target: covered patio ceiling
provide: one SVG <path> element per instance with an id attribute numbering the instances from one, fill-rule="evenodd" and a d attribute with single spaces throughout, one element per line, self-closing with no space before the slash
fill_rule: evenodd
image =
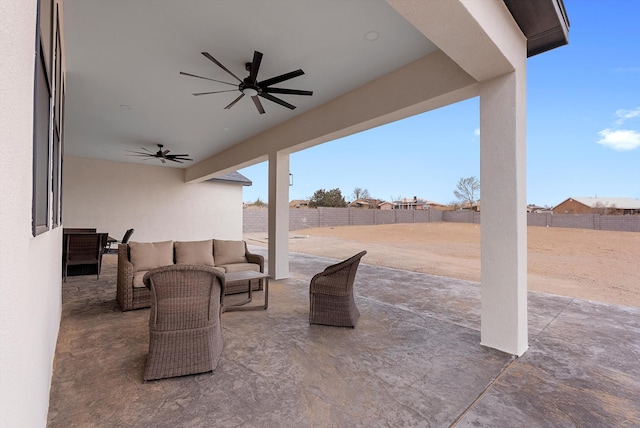
<path id="1" fill-rule="evenodd" d="M 125 162 L 161 164 L 157 161 L 132 156 L 126 151 L 157 150 L 157 143 L 174 153 L 188 153 L 195 161 L 182 164 L 169 162 L 164 165 L 182 168 L 197 164 L 295 117 L 321 106 L 363 85 L 428 55 L 440 49 L 384 0 L 323 1 L 319 2 L 288 0 L 251 1 L 223 0 L 212 1 L 160 2 L 150 0 L 110 2 L 95 0 L 64 0 L 64 29 L 66 64 L 66 108 L 65 155 Z M 223 109 L 240 94 L 233 92 L 196 96 L 192 93 L 233 89 L 230 85 L 181 75 L 180 71 L 227 82 L 237 82 L 227 73 L 200 53 L 208 52 L 240 78 L 246 77 L 245 63 L 250 62 L 256 49 L 264 54 L 259 76 L 261 80 L 299 69 L 304 70 L 304 75 L 275 85 L 279 87 L 314 91 L 312 96 L 276 95 L 297 108 L 292 110 L 261 98 L 265 113 L 260 115 L 248 96 L 228 110 Z M 505 3 L 528 38 L 538 42 L 530 47 L 530 54 L 566 43 L 566 24 L 561 0 L 538 1 L 534 8 L 522 0 L 510 0 Z"/>
<path id="2" fill-rule="evenodd" d="M 108 3 L 99 1 L 67 0 L 65 4 L 65 29 L 67 69 L 67 100 L 66 155 L 129 162 L 150 162 L 128 156 L 126 150 L 155 149 L 158 142 L 175 153 L 189 153 L 196 163 L 302 113 L 319 106 L 351 90 L 438 49 L 384 1 L 370 0 L 316 2 L 283 0 L 262 1 L 158 2 L 145 1 Z M 181 75 L 180 71 L 223 81 L 238 83 L 230 75 L 200 53 L 208 52 L 241 79 L 248 75 L 244 64 L 251 61 L 255 50 L 264 54 L 258 78 L 262 80 L 300 69 L 306 74 L 274 86 L 313 91 L 313 96 L 275 95 L 297 107 L 294 111 L 261 98 L 266 114 L 260 115 L 248 96 L 228 110 L 223 109 L 238 96 L 239 92 L 192 96 L 199 92 L 235 89 L 228 85 Z"/>

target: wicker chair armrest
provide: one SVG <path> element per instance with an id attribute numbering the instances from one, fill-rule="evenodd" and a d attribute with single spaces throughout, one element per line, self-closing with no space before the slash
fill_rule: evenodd
<path id="1" fill-rule="evenodd" d="M 261 255 L 253 253 L 251 253 L 248 249 L 246 242 L 245 243 L 245 257 L 246 255 L 247 262 L 257 264 L 260 266 L 260 272 L 264 274 L 264 257 Z"/>
<path id="2" fill-rule="evenodd" d="M 329 274 L 321 273 L 314 275 L 310 283 L 310 293 L 317 293 L 338 296 L 344 296 L 349 294 L 348 271 L 348 267 Z"/>
<path id="3" fill-rule="evenodd" d="M 133 310 L 133 289 L 132 285 L 133 275 L 133 264 L 129 261 L 128 250 L 128 244 L 120 244 L 118 247 L 118 260 L 117 283 L 117 292 L 116 297 L 123 311 L 124 310 Z"/>

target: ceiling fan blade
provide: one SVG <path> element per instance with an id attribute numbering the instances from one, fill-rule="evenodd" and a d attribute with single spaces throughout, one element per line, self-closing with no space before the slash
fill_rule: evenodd
<path id="1" fill-rule="evenodd" d="M 234 92 L 238 90 L 239 89 L 234 89 L 232 90 L 228 90 L 218 91 L 208 92 L 194 93 L 191 95 L 197 96 L 211 94 L 221 93 L 230 92 Z"/>
<path id="2" fill-rule="evenodd" d="M 168 158 L 167 160 L 179 163 L 183 163 L 182 161 L 171 158 Z M 164 164 L 164 160 L 163 158 L 163 162 Z"/>
<path id="3" fill-rule="evenodd" d="M 242 83 L 242 80 L 229 70 L 223 65 L 208 53 L 206 52 L 202 52 L 202 56 L 203 55 L 228 73 L 241 83 Z"/>
<path id="4" fill-rule="evenodd" d="M 249 77 L 251 81 L 255 83 L 256 81 L 261 62 L 263 55 L 261 52 L 255 51 L 254 52 L 253 60 L 251 64 L 250 73 Z"/>
<path id="5" fill-rule="evenodd" d="M 236 99 L 224 108 L 225 109 L 229 109 L 233 107 L 244 95 L 242 92 Z"/>
<path id="6" fill-rule="evenodd" d="M 155 154 L 154 153 L 150 153 L 138 152 L 126 150 L 127 152 L 135 154 L 129 156 L 135 156 L 133 155 L 140 156 L 155 156 Z"/>
<path id="7" fill-rule="evenodd" d="M 198 78 L 212 81 L 229 85 L 236 86 L 237 86 L 237 84 L 226 82 L 218 80 L 200 76 L 184 72 L 180 71 L 179 73 L 182 75 Z"/>
<path id="8" fill-rule="evenodd" d="M 162 163 L 166 163 L 165 159 L 164 158 L 160 158 L 160 159 Z"/>
<path id="9" fill-rule="evenodd" d="M 264 92 L 263 92 L 258 95 L 264 98 L 276 103 L 288 108 L 292 110 L 296 108 L 296 106 L 294 106 L 276 97 Z"/>
<path id="10" fill-rule="evenodd" d="M 188 154 L 171 154 L 173 155 L 168 155 L 167 158 L 173 158 L 182 157 L 186 157 L 190 155 Z"/>
<path id="11" fill-rule="evenodd" d="M 260 114 L 264 114 L 265 112 L 265 111 L 258 97 L 259 96 L 253 96 L 251 97 L 256 107 Z"/>
<path id="12" fill-rule="evenodd" d="M 171 151 L 169 150 L 163 150 L 165 151 L 161 151 L 163 152 L 161 153 L 163 157 L 167 157 L 165 156 Z"/>
<path id="13" fill-rule="evenodd" d="M 305 74 L 303 70 L 299 69 L 285 74 L 268 79 L 257 83 L 258 86 L 264 89 L 264 87 L 268 86 L 288 80 Z"/>
<path id="14" fill-rule="evenodd" d="M 268 88 L 263 88 L 262 91 L 268 93 L 288 94 L 297 95 L 305 95 L 309 96 L 313 95 L 313 91 L 301 90 L 292 89 L 278 88 L 272 88 L 266 87 Z"/>

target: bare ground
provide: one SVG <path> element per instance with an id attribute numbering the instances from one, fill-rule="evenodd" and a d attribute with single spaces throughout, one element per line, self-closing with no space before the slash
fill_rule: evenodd
<path id="1" fill-rule="evenodd" d="M 561 228 L 528 227 L 528 286 L 530 290 L 628 306 L 640 307 L 640 233 Z M 290 232 L 289 251 L 339 259 L 346 258 L 364 249 L 368 252 L 362 263 L 414 271 L 480 282 L 480 227 L 474 224 L 454 223 L 401 224 L 313 228 Z M 250 244 L 267 246 L 266 233 L 244 234 Z"/>

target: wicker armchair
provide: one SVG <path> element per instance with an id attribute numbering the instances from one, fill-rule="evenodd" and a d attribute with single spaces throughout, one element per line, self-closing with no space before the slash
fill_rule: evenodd
<path id="1" fill-rule="evenodd" d="M 342 262 L 329 266 L 322 272 L 315 275 L 310 281 L 310 311 L 309 320 L 310 324 L 317 324 L 347 327 L 355 327 L 360 314 L 355 304 L 353 293 L 353 286 L 358 266 L 361 259 L 367 252 L 363 251 Z"/>
<path id="2" fill-rule="evenodd" d="M 222 300 L 224 285 L 224 274 L 212 267 L 191 265 L 170 265 L 151 270 L 144 275 L 144 282 L 151 292 L 151 305 L 149 325 L 150 332 L 149 351 L 143 380 L 149 380 L 207 372 L 215 369 L 223 351 L 223 339 L 221 327 Z"/>

